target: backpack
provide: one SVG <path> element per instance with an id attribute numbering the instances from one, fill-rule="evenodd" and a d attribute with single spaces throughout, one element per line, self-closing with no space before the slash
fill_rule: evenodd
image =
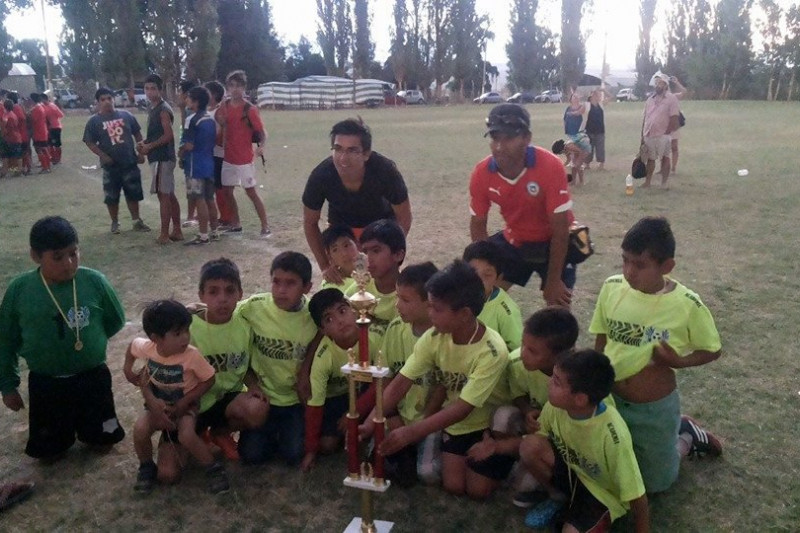
<path id="1" fill-rule="evenodd" d="M 252 133 L 251 139 L 251 143 L 256 144 L 260 146 L 262 142 L 262 135 L 261 131 L 255 130 L 251 121 L 249 117 L 249 110 L 254 106 L 246 100 L 243 109 L 243 113 L 242 120 L 246 122 Z M 224 101 L 224 105 L 226 106 L 226 115 L 227 113 L 227 107 L 230 99 Z"/>

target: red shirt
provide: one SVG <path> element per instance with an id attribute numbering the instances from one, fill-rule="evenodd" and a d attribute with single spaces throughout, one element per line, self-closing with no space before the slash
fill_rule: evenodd
<path id="1" fill-rule="evenodd" d="M 552 213 L 566 212 L 570 223 L 574 218 L 571 211 L 572 202 L 563 165 L 560 159 L 543 148 L 537 147 L 528 147 L 526 169 L 521 176 L 510 179 L 501 175 L 496 169 L 491 155 L 476 165 L 471 176 L 470 187 L 470 209 L 473 216 L 487 217 L 492 203 L 497 204 L 505 223 L 504 236 L 511 245 L 519 246 L 524 242 L 547 242 L 553 237 L 549 217 Z"/>
<path id="2" fill-rule="evenodd" d="M 3 127 L 2 128 L 3 137 L 6 143 L 11 144 L 20 144 L 23 142 L 18 127 L 18 120 L 16 116 L 13 112 L 5 113 L 5 109 L 1 110 L 6 114 L 1 117 Z"/>
<path id="3" fill-rule="evenodd" d="M 32 124 L 34 142 L 44 142 L 48 141 L 48 130 L 45 109 L 43 104 L 40 103 L 33 106 L 30 112 Z"/>
<path id="4" fill-rule="evenodd" d="M 249 121 L 244 117 L 244 103 L 237 105 L 228 100 L 217 109 L 215 116 L 216 121 L 224 126 L 224 161 L 236 165 L 243 165 L 252 163 L 254 155 L 252 144 L 253 131 L 265 131 L 257 107 L 251 105 L 247 114 Z"/>
<path id="5" fill-rule="evenodd" d="M 24 144 L 28 143 L 30 139 L 27 124 L 27 119 L 26 114 L 24 110 L 21 105 L 15 103 L 13 110 L 18 120 L 18 129 L 22 138 L 22 143 Z"/>
<path id="6" fill-rule="evenodd" d="M 45 104 L 45 113 L 47 122 L 49 129 L 62 129 L 61 118 L 63 118 L 64 114 L 58 106 L 55 103 L 49 102 Z"/>

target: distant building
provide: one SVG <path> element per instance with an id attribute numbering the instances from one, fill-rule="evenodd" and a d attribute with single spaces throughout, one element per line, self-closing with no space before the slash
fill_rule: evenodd
<path id="1" fill-rule="evenodd" d="M 16 92 L 23 96 L 27 97 L 31 92 L 37 92 L 37 88 L 35 79 L 36 73 L 28 64 L 22 63 L 13 63 L 12 67 L 7 76 L 0 81 L 0 88 Z"/>

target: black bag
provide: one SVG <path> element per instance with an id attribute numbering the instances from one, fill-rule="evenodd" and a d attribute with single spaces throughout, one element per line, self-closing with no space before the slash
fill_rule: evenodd
<path id="1" fill-rule="evenodd" d="M 569 244 L 566 259 L 567 263 L 580 264 L 590 257 L 594 252 L 594 246 L 590 236 L 589 227 L 574 220 L 570 227 Z"/>
<path id="2" fill-rule="evenodd" d="M 631 176 L 635 179 L 640 179 L 646 177 L 647 171 L 645 162 L 642 159 L 640 155 L 633 160 L 631 167 Z"/>
<path id="3" fill-rule="evenodd" d="M 680 127 L 684 127 L 686 123 L 686 121 L 685 117 L 683 113 L 679 111 L 679 125 Z"/>

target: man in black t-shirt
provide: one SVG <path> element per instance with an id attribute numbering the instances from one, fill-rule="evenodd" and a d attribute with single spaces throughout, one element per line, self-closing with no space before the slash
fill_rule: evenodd
<path id="1" fill-rule="evenodd" d="M 323 204 L 328 201 L 328 224 L 344 224 L 352 228 L 357 239 L 362 229 L 370 223 L 385 218 L 395 219 L 406 235 L 410 229 L 412 218 L 408 192 L 402 176 L 393 161 L 371 150 L 371 134 L 368 127 L 358 119 L 347 119 L 334 125 L 330 133 L 332 155 L 320 163 L 310 174 L 302 198 L 304 206 L 304 229 L 307 241 L 326 280 L 337 283 L 341 281 L 338 271 L 331 266 L 323 246 L 319 224 Z"/>
<path id="2" fill-rule="evenodd" d="M 150 228 L 140 219 L 138 202 L 143 200 L 141 177 L 138 164 L 144 162 L 144 156 L 137 156 L 134 143 L 142 140 L 141 128 L 134 116 L 126 111 L 119 111 L 114 108 L 113 93 L 109 88 L 101 87 L 95 94 L 98 112 L 90 118 L 85 127 L 83 141 L 92 152 L 99 157 L 103 172 L 104 203 L 106 204 L 112 222 L 111 233 L 119 234 L 118 210 L 121 190 L 125 195 L 125 199 L 133 221 L 133 230 L 138 231 L 150 231 Z"/>

